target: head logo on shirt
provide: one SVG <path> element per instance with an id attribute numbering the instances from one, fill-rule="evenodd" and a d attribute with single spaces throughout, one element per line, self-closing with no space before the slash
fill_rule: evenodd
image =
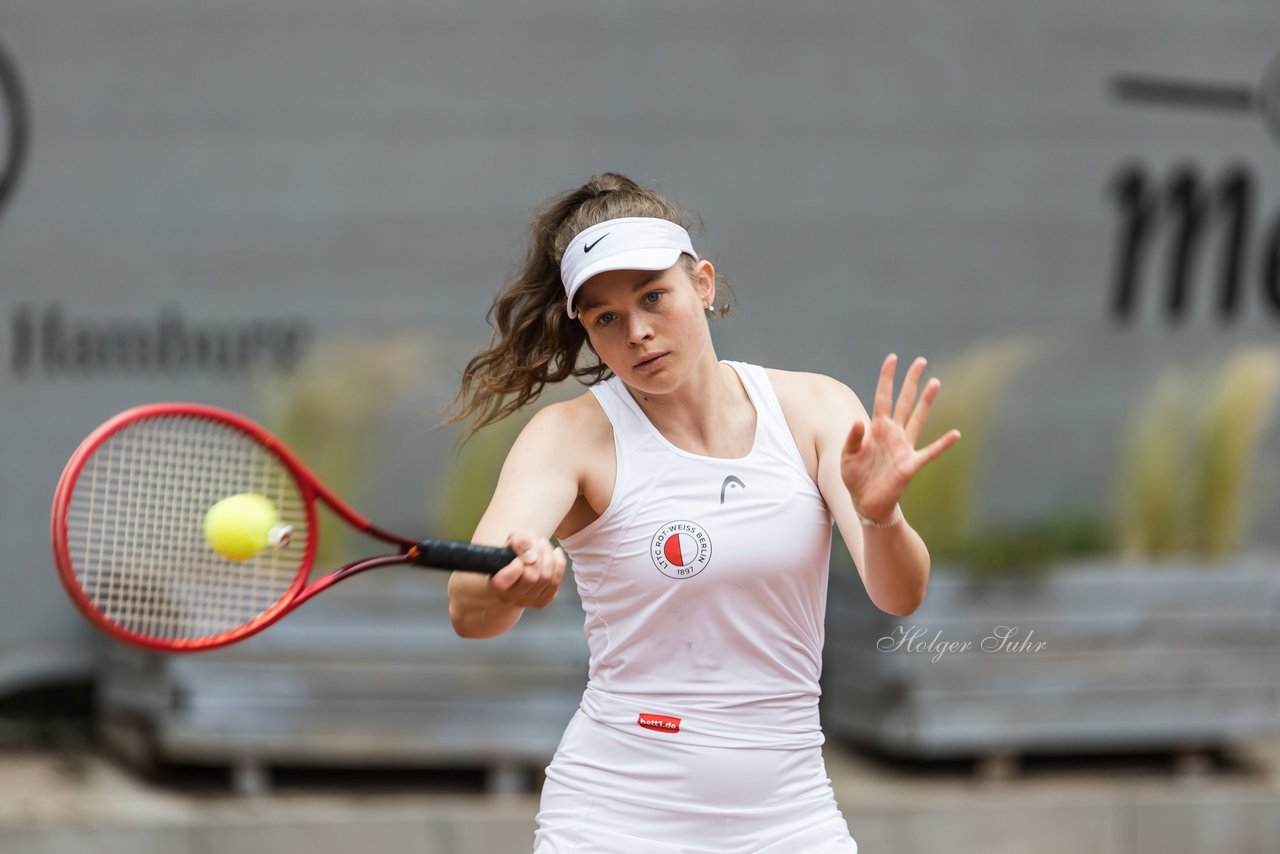
<path id="1" fill-rule="evenodd" d="M 736 476 L 730 475 L 724 479 L 720 492 L 720 504 L 724 504 L 726 491 L 730 486 L 735 485 L 744 489 L 746 488 L 744 482 Z"/>
<path id="2" fill-rule="evenodd" d="M 705 569 L 711 558 L 711 541 L 705 529 L 693 522 L 682 520 L 664 524 L 652 538 L 650 552 L 652 560 L 660 572 L 673 579 L 684 579 L 693 577 Z"/>

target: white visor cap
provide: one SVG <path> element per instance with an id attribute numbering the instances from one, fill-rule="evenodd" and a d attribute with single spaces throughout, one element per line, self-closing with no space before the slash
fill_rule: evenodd
<path id="1" fill-rule="evenodd" d="M 697 262 L 699 256 L 694 252 L 688 232 L 679 225 L 661 218 L 628 217 L 609 220 L 590 227 L 576 235 L 566 249 L 561 261 L 561 274 L 566 290 L 568 316 L 574 319 L 577 315 L 574 305 L 575 294 L 590 278 L 600 273 L 615 270 L 664 270 L 673 266 L 682 254 L 688 254 Z"/>

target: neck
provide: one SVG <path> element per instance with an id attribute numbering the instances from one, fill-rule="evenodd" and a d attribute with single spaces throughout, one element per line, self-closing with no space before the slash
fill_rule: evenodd
<path id="1" fill-rule="evenodd" d="M 755 411 L 734 368 L 719 363 L 713 350 L 709 347 L 707 357 L 699 361 L 697 368 L 678 388 L 667 394 L 654 395 L 630 387 L 626 388 L 655 428 L 670 442 L 680 448 L 703 455 L 732 457 L 743 456 L 749 451 L 755 428 Z"/>

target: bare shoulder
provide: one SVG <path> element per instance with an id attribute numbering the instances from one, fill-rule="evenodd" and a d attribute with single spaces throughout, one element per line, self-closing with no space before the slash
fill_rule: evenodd
<path id="1" fill-rule="evenodd" d="M 554 529 L 558 537 L 564 538 L 577 532 L 596 519 L 610 503 L 616 479 L 616 459 L 612 424 L 595 395 L 588 391 L 572 399 L 548 405 L 537 413 L 525 429 L 536 432 L 528 453 L 540 457 L 536 465 L 553 465 L 568 473 L 576 483 L 577 497 Z"/>
<path id="2" fill-rule="evenodd" d="M 775 392 L 791 433 L 811 476 L 817 481 L 819 464 L 823 456 L 823 449 L 841 441 L 855 419 L 865 414 L 857 397 L 847 385 L 831 377 L 817 373 L 765 368 L 766 374 Z"/>
<path id="3" fill-rule="evenodd" d="M 848 385 L 829 376 L 817 373 L 765 368 L 789 423 L 803 422 L 816 423 L 825 415 L 838 414 L 843 418 L 849 414 L 866 414 L 861 401 Z"/>
<path id="4" fill-rule="evenodd" d="M 600 404 L 590 392 L 584 392 L 577 397 L 548 404 L 536 412 L 521 431 L 506 460 L 519 471 L 538 471 L 552 467 L 571 476 L 580 486 L 593 478 L 602 463 L 613 461 L 613 427 Z"/>
<path id="5" fill-rule="evenodd" d="M 571 435 L 580 443 L 584 441 L 608 441 L 611 448 L 612 436 L 612 425 L 601 404 L 593 392 L 585 391 L 575 398 L 552 405 L 562 410 L 561 416 Z"/>
<path id="6" fill-rule="evenodd" d="M 558 450 L 581 446 L 584 441 L 611 437 L 611 425 L 600 404 L 592 393 L 588 391 L 568 400 L 548 404 L 536 412 L 522 432 L 527 433 L 545 449 L 552 448 Z"/>

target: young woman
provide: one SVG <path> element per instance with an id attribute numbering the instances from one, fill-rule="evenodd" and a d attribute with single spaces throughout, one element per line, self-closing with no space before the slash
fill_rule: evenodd
<path id="1" fill-rule="evenodd" d="M 754 852 L 758 854 L 849 854 L 857 849 L 833 796 L 822 758 L 818 698 L 832 520 L 839 527 L 873 603 L 888 613 L 907 617 L 921 604 L 929 575 L 928 549 L 902 515 L 898 501 L 913 474 L 960 438 L 954 430 L 919 451 L 915 445 L 941 383 L 931 378 L 916 401 L 925 359 L 912 363 L 894 404 L 895 356 L 884 360 L 870 417 L 851 389 L 831 378 L 717 360 L 706 318 L 726 311 L 726 292 L 712 264 L 694 251 L 680 211 L 657 193 L 615 173 L 606 173 L 547 203 L 533 220 L 527 263 L 495 300 L 493 343 L 465 367 L 455 420 L 471 419 L 473 429 L 504 417 L 537 397 L 547 382 L 587 377 L 589 391 L 538 411 L 513 445 L 474 542 L 512 546 L 521 556 L 493 577 L 457 572 L 449 582 L 451 620 L 460 636 L 482 638 L 509 631 L 527 607 L 543 608 L 556 597 L 569 553 L 584 607 L 590 662 L 588 687 L 546 773 L 535 843 L 536 854 L 674 854 L 680 852 Z"/>

